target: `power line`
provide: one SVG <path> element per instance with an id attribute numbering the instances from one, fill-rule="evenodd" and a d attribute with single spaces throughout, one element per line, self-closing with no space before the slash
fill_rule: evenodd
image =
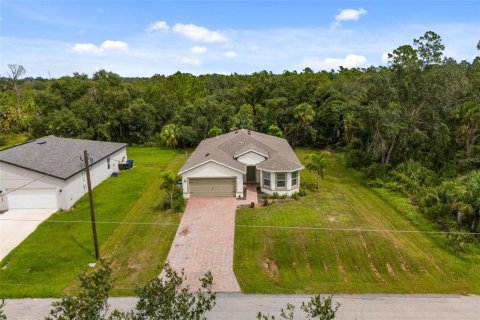
<path id="1" fill-rule="evenodd" d="M 412 230 L 390 229 L 353 228 L 343 228 L 321 227 L 295 226 L 256 225 L 247 225 L 243 224 L 227 225 L 224 224 L 220 225 L 210 224 L 206 225 L 196 224 L 196 226 L 203 227 L 228 226 L 232 227 L 245 228 L 270 229 L 289 230 L 299 230 L 322 231 L 345 232 L 370 232 L 381 233 L 385 232 L 415 234 L 435 234 L 468 235 L 479 236 L 480 232 L 443 231 L 432 231 Z M 107 224 L 130 225 L 161 226 L 181 226 L 177 223 L 167 223 L 163 222 L 159 223 L 152 222 L 118 221 L 96 221 L 96 224 Z M 0 218 L 0 221 L 34 222 L 67 223 L 92 223 L 88 220 L 60 220 L 50 219 L 46 220 L 36 219 L 4 219 Z"/>

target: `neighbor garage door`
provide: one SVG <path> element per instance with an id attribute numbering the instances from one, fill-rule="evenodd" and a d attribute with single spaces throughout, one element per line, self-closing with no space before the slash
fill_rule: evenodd
<path id="1" fill-rule="evenodd" d="M 192 196 L 207 196 L 230 197 L 235 197 L 236 183 L 236 178 L 189 178 L 190 194 Z"/>
<path id="2" fill-rule="evenodd" d="M 14 191 L 7 189 L 8 196 L 9 209 L 58 209 L 58 191 L 55 189 L 47 189 L 19 189 Z"/>

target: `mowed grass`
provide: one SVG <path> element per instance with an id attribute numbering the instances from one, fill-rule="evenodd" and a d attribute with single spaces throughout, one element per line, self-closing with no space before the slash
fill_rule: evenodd
<path id="1" fill-rule="evenodd" d="M 57 212 L 47 221 L 43 223 L 24 241 L 7 256 L 0 263 L 0 293 L 1 298 L 22 297 L 51 297 L 60 296 L 66 287 L 70 286 L 80 271 L 85 270 L 89 262 L 95 261 L 92 237 L 88 199 L 87 195 L 78 201 L 74 209 L 67 212 Z M 150 216 L 158 214 L 151 210 L 153 203 L 157 203 L 163 195 L 157 187 L 160 173 L 175 159 L 175 163 L 179 162 L 177 151 L 152 148 L 129 148 L 127 152 L 130 159 L 134 159 L 136 166 L 132 170 L 122 171 L 120 177 L 108 179 L 93 190 L 99 244 L 102 257 L 110 258 L 114 264 L 116 274 L 123 278 L 124 265 L 122 263 L 145 249 L 138 246 L 138 238 L 148 229 L 144 226 L 127 226 L 108 222 L 134 221 L 149 221 L 155 218 L 161 219 L 167 215 Z M 157 248 L 148 253 L 152 259 L 164 256 L 171 243 L 168 231 L 163 234 L 160 230 L 161 239 L 156 239 L 157 243 L 165 240 L 170 243 L 164 243 L 165 248 L 158 248 L 160 253 L 154 252 Z M 139 277 L 154 274 L 147 264 L 146 269 Z M 158 260 L 153 267 L 164 262 Z M 168 217 L 169 221 L 179 218 Z"/>
<path id="2" fill-rule="evenodd" d="M 480 293 L 480 254 L 457 255 L 446 249 L 441 235 L 435 235 L 418 232 L 433 229 L 426 222 L 418 223 L 423 221 L 417 211 L 404 200 L 386 196 L 381 197 L 373 190 L 366 186 L 336 159 L 332 159 L 325 178 L 319 191 L 313 189 L 315 176 L 304 169 L 301 174 L 301 184 L 310 188 L 308 195 L 300 201 L 280 203 L 265 207 L 237 210 L 236 222 L 234 270 L 243 292 L 252 293 L 459 293 Z M 298 158 L 303 160 L 310 151 L 297 149 Z M 393 230 L 415 231 L 411 233 L 400 233 Z M 294 229 L 274 227 L 308 227 Z M 371 231 L 350 230 L 359 228 Z M 327 228 L 322 230 L 309 227 Z"/>
<path id="3" fill-rule="evenodd" d="M 26 135 L 24 134 L 9 134 L 4 136 L 0 136 L 0 151 L 16 145 L 18 144 L 25 143 L 28 139 Z"/>

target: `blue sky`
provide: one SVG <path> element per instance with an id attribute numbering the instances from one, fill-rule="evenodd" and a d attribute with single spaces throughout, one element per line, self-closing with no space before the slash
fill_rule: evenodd
<path id="1" fill-rule="evenodd" d="M 409 44 L 429 29 L 441 34 L 447 48 L 445 54 L 458 60 L 472 60 L 477 54 L 476 45 L 480 38 L 480 1 L 386 1 L 253 1 L 18 1 L 0 0 L 0 74 L 5 75 L 7 63 L 23 64 L 27 70 L 27 76 L 57 77 L 78 72 L 90 75 L 101 68 L 126 76 L 150 76 L 154 74 L 169 74 L 179 71 L 196 74 L 213 73 L 248 73 L 264 70 L 280 73 L 286 70 L 301 70 L 306 67 L 317 70 L 337 68 L 341 65 L 347 67 L 362 67 L 386 63 L 385 54 L 403 44 Z"/>

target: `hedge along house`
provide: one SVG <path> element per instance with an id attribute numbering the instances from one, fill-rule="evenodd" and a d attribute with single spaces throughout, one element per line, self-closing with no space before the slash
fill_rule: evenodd
<path id="1" fill-rule="evenodd" d="M 109 177 L 119 169 L 118 164 L 127 161 L 126 144 L 122 143 L 105 142 L 75 139 L 59 138 L 50 136 L 13 147 L 0 152 L 0 210 L 21 209 L 68 209 L 88 191 L 83 158 L 84 150 L 88 150 L 92 187 L 96 186 Z"/>
<path id="2" fill-rule="evenodd" d="M 244 197 L 244 184 L 251 183 L 258 184 L 263 192 L 270 194 L 276 192 L 280 195 L 286 194 L 290 195 L 298 191 L 300 184 L 300 172 L 303 167 L 287 140 L 280 138 L 244 129 L 240 129 L 226 134 L 203 140 L 196 149 L 179 172 L 182 177 L 183 194 L 185 198 L 199 196 Z"/>

